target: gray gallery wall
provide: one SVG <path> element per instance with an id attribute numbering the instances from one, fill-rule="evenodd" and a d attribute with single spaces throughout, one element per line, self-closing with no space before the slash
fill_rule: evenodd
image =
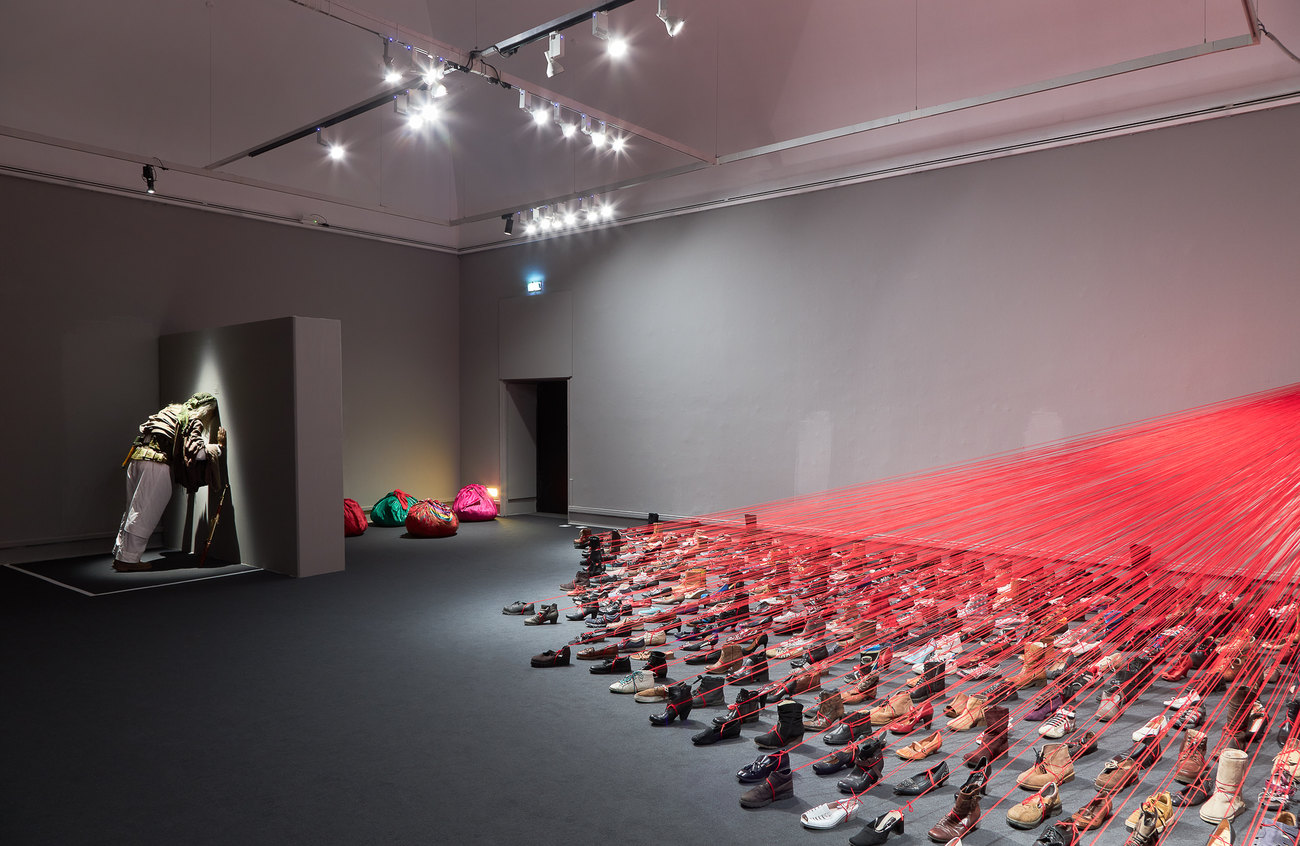
<path id="1" fill-rule="evenodd" d="M 501 478 L 499 363 L 483 350 L 511 345 L 498 337 L 499 301 L 523 294 L 525 277 L 539 273 L 571 302 L 570 513 L 701 514 L 953 463 L 1300 381 L 1300 239 L 1298 235 L 1300 109 L 1294 107 L 635 225 L 465 256 L 461 266 L 463 477 L 488 482 Z"/>
<path id="2" fill-rule="evenodd" d="M 458 489 L 458 262 L 454 256 L 291 227 L 17 179 L 0 178 L 0 269 L 0 358 L 5 368 L 0 413 L 0 559 L 29 560 L 78 546 L 107 550 L 124 505 L 122 459 L 140 421 L 159 406 L 158 338 L 167 334 L 296 315 L 340 320 L 342 336 L 344 492 L 368 506 L 394 486 L 420 496 L 451 498 Z"/>

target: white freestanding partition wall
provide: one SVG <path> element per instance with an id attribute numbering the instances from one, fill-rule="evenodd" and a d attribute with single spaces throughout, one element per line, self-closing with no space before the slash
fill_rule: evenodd
<path id="1" fill-rule="evenodd" d="M 344 570 L 342 518 L 342 371 L 341 328 L 338 320 L 291 317 L 163 336 L 159 342 L 161 401 L 179 401 L 197 391 L 210 391 L 219 397 L 222 424 L 228 431 L 228 450 L 223 462 L 229 487 L 209 554 L 215 560 L 243 562 L 294 577 Z M 198 494 L 193 525 L 195 550 L 202 550 L 221 491 L 203 489 Z M 175 495 L 164 523 L 169 546 L 181 546 L 185 520 L 185 497 Z"/>

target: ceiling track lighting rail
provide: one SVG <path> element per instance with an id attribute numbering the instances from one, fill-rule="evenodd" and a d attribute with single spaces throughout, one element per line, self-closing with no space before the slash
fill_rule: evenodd
<path id="1" fill-rule="evenodd" d="M 469 54 L 470 61 L 484 55 L 498 54 L 504 56 L 511 56 L 522 47 L 550 36 L 553 31 L 557 33 L 589 20 L 597 13 L 610 11 L 633 2 L 633 0 L 607 0 L 607 2 L 591 5 L 554 19 L 496 43 L 480 51 L 474 51 Z"/>

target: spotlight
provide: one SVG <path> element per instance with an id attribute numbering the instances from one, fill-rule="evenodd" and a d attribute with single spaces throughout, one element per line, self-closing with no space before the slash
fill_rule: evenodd
<path id="1" fill-rule="evenodd" d="M 573 136 L 577 130 L 577 126 L 570 115 L 566 115 L 566 109 L 560 103 L 552 103 L 552 115 L 554 122 L 560 126 L 562 134 L 565 138 L 569 138 Z"/>
<path id="2" fill-rule="evenodd" d="M 607 203 L 601 208 L 601 217 L 605 220 L 612 220 L 614 216 L 614 207 Z"/>
<path id="3" fill-rule="evenodd" d="M 552 77 L 564 71 L 563 67 L 558 60 L 564 56 L 564 37 L 560 32 L 554 31 L 549 34 L 548 50 L 544 53 L 547 64 L 547 77 Z"/>
<path id="4" fill-rule="evenodd" d="M 394 84 L 400 81 L 402 76 L 395 66 L 394 60 L 389 54 L 389 44 L 391 39 L 383 39 L 384 50 L 383 61 L 384 77 L 384 81 L 389 84 Z"/>
<path id="5" fill-rule="evenodd" d="M 615 152 L 622 152 L 626 145 L 626 136 L 619 136 L 612 139 L 610 143 L 611 145 L 611 149 Z"/>
<path id="6" fill-rule="evenodd" d="M 594 120 L 588 116 L 583 115 L 581 128 L 583 133 L 589 137 L 593 146 L 597 148 L 602 148 L 607 139 L 606 133 L 607 129 L 606 121 L 600 120 Z"/>
<path id="7" fill-rule="evenodd" d="M 536 124 L 540 126 L 546 123 L 550 118 L 551 104 L 543 98 L 536 95 L 530 95 L 524 89 L 520 89 L 520 96 L 519 107 L 530 114 Z"/>
<path id="8" fill-rule="evenodd" d="M 515 215 L 513 214 L 506 214 L 502 216 L 504 223 L 503 231 L 505 235 L 510 235 L 514 233 Z"/>
<path id="9" fill-rule="evenodd" d="M 341 145 L 336 143 L 326 142 L 322 129 L 316 129 L 316 136 L 317 143 L 326 148 L 329 156 L 332 160 L 341 161 L 345 156 L 345 148 Z"/>
<path id="10" fill-rule="evenodd" d="M 434 57 L 433 61 L 423 76 L 424 82 L 431 97 L 442 97 L 447 95 L 447 89 L 441 82 L 446 73 L 446 60 L 440 57 Z"/>
<path id="11" fill-rule="evenodd" d="M 146 185 L 146 193 L 151 194 L 156 194 L 155 182 L 156 178 L 155 171 L 152 165 L 144 164 L 142 171 L 142 178 Z"/>
<path id="12" fill-rule="evenodd" d="M 607 53 L 613 58 L 620 58 L 626 55 L 628 51 L 628 45 L 625 39 L 611 34 L 608 25 L 608 11 L 600 11 L 593 13 L 592 21 L 592 32 L 593 36 L 606 42 Z"/>
<path id="13" fill-rule="evenodd" d="M 574 226 L 578 221 L 576 212 L 570 207 L 566 206 L 562 206 L 560 209 L 560 218 L 565 226 Z"/>
<path id="14" fill-rule="evenodd" d="M 683 27 L 685 22 L 685 17 L 673 16 L 668 12 L 668 0 L 659 0 L 658 5 L 658 11 L 656 16 L 664 23 L 669 37 L 675 37 L 679 34 Z"/>

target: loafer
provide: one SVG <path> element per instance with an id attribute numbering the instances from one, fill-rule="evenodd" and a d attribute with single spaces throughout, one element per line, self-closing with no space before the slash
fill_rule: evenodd
<path id="1" fill-rule="evenodd" d="M 817 830 L 829 830 L 856 816 L 862 805 L 861 801 L 856 797 L 849 797 L 838 801 L 826 803 L 810 809 L 801 815 L 800 822 L 806 828 Z"/>
<path id="2" fill-rule="evenodd" d="M 563 666 L 568 666 L 570 663 L 570 649 L 567 645 L 558 651 L 548 650 L 540 654 L 533 657 L 530 662 L 532 667 L 537 668 L 543 668 Z"/>
<path id="3" fill-rule="evenodd" d="M 517 601 L 501 609 L 504 615 L 519 615 L 532 614 L 536 613 L 534 604 L 521 601 Z"/>
<path id="4" fill-rule="evenodd" d="M 870 721 L 870 714 L 869 710 L 864 710 L 845 715 L 838 724 L 821 735 L 823 742 L 829 746 L 845 745 L 854 740 L 869 737 L 872 733 L 873 726 Z"/>
<path id="5" fill-rule="evenodd" d="M 946 762 L 941 763 L 919 774 L 910 777 L 899 783 L 893 790 L 894 794 L 905 796 L 920 796 L 944 784 L 951 775 Z"/>
<path id="6" fill-rule="evenodd" d="M 592 666 L 588 669 L 591 674 L 610 674 L 627 673 L 631 672 L 631 666 L 630 659 L 626 656 L 607 659 L 600 664 Z"/>
<path id="7" fill-rule="evenodd" d="M 751 784 L 763 781 L 771 774 L 782 767 L 788 768 L 788 752 L 783 750 L 775 753 L 761 755 L 753 762 L 747 765 L 737 772 L 738 782 L 746 784 Z"/>
<path id="8" fill-rule="evenodd" d="M 576 653 L 576 658 L 580 660 L 598 660 L 616 658 L 619 651 L 617 645 L 610 645 L 599 647 L 592 646 L 581 649 Z"/>

